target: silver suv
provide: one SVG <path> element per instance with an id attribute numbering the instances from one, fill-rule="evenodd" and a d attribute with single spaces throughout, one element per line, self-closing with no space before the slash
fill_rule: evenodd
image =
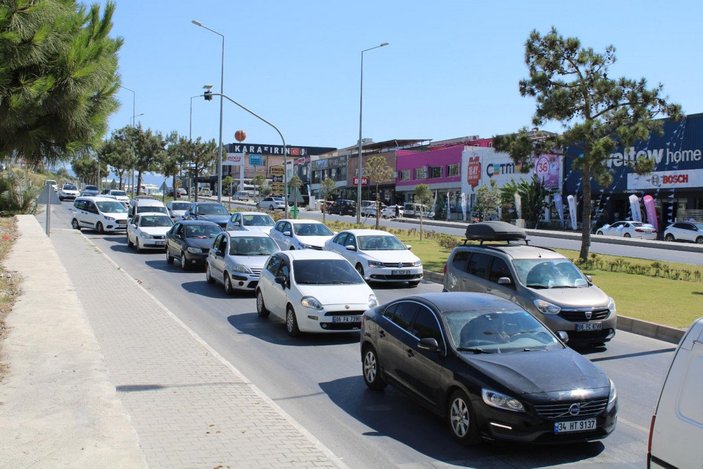
<path id="1" fill-rule="evenodd" d="M 564 331 L 568 334 L 570 342 L 600 345 L 610 340 L 615 335 L 617 316 L 614 300 L 593 284 L 569 259 L 550 249 L 527 245 L 525 230 L 504 222 L 494 221 L 468 225 L 466 234 L 467 240 L 477 240 L 481 243 L 454 247 L 445 266 L 444 291 L 464 291 L 489 293 L 518 303 L 554 331 Z"/>

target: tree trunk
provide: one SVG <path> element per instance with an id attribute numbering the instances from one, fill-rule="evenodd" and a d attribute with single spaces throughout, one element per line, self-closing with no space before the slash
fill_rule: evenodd
<path id="1" fill-rule="evenodd" d="M 419 211 L 420 225 L 420 241 L 422 241 L 423 237 L 423 221 L 422 210 Z"/>
<path id="2" fill-rule="evenodd" d="M 378 184 L 376 184 L 376 202 L 375 204 L 376 208 L 375 213 L 376 217 L 375 224 L 375 229 L 379 229 L 380 206 L 380 197 L 379 193 Z"/>
<path id="3" fill-rule="evenodd" d="M 136 195 L 138 196 L 140 192 L 141 187 L 142 175 L 142 170 L 138 171 L 136 189 Z"/>
<path id="4" fill-rule="evenodd" d="M 579 258 L 582 260 L 588 260 L 590 246 L 591 226 L 591 216 L 592 208 L 590 174 L 590 164 L 586 161 L 584 164 L 582 176 L 583 178 L 583 199 L 582 222 L 582 240 Z"/>
<path id="5" fill-rule="evenodd" d="M 174 199 L 177 198 L 176 187 L 176 179 L 177 177 L 175 173 L 172 177 L 172 183 L 173 195 Z"/>

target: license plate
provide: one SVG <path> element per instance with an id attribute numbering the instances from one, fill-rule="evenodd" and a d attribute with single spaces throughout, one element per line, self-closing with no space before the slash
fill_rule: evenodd
<path id="1" fill-rule="evenodd" d="M 588 431 L 596 429 L 596 418 L 589 419 L 572 421 L 554 422 L 554 433 L 564 433 L 573 432 Z"/>
<path id="2" fill-rule="evenodd" d="M 594 322 L 592 323 L 577 323 L 576 326 L 576 331 L 594 331 L 601 330 L 602 328 L 602 323 L 600 322 Z"/>
<path id="3" fill-rule="evenodd" d="M 406 275 L 411 273 L 411 271 L 407 270 L 392 270 L 392 275 Z"/>
<path id="4" fill-rule="evenodd" d="M 356 323 L 361 321 L 361 316 L 359 315 L 354 315 L 352 316 L 333 316 L 333 321 L 331 322 L 338 323 Z"/>
<path id="5" fill-rule="evenodd" d="M 156 245 L 165 245 L 165 241 L 163 240 L 155 240 L 154 243 Z"/>

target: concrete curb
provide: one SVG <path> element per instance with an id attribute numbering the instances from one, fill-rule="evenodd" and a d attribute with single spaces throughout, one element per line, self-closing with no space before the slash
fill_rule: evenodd
<path id="1" fill-rule="evenodd" d="M 653 323 L 634 318 L 627 317 L 618 315 L 617 329 L 620 330 L 655 339 L 660 340 L 674 344 L 678 344 L 685 333 L 685 330 Z M 424 271 L 424 279 L 434 283 L 443 283 L 443 274 L 436 272 L 428 271 Z"/>

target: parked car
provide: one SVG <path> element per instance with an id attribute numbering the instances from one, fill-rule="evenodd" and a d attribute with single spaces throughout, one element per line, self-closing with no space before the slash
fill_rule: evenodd
<path id="1" fill-rule="evenodd" d="M 430 219 L 434 217 L 434 213 L 431 208 L 425 205 L 416 203 L 405 203 L 403 207 L 403 216 L 409 218 L 420 218 L 421 215 L 423 219 Z"/>
<path id="2" fill-rule="evenodd" d="M 168 212 L 164 204 L 159 200 L 152 198 L 149 196 L 136 196 L 138 197 L 129 201 L 129 216 L 132 217 L 137 214 L 146 213 L 162 213 L 168 215 Z"/>
<path id="3" fill-rule="evenodd" d="M 332 238 L 334 234 L 327 226 L 318 221 L 310 219 L 281 219 L 274 225 L 269 234 L 274 241 L 278 244 L 281 250 L 308 249 L 322 250 L 326 241 Z"/>
<path id="4" fill-rule="evenodd" d="M 216 238 L 206 260 L 206 282 L 211 283 L 223 283 L 226 294 L 232 294 L 236 291 L 254 291 L 258 285 L 262 270 L 267 259 L 273 254 L 278 251 L 278 247 L 272 239 L 264 233 L 256 231 L 230 231 L 220 233 Z"/>
<path id="5" fill-rule="evenodd" d="M 226 227 L 230 215 L 226 207 L 217 202 L 208 201 L 206 202 L 192 202 L 188 210 L 183 216 L 184 219 L 199 220 L 205 220 L 214 222 L 224 228 Z"/>
<path id="6" fill-rule="evenodd" d="M 390 218 L 403 217 L 404 215 L 403 207 L 399 205 L 393 205 L 382 208 L 381 215 L 384 218 Z"/>
<path id="7" fill-rule="evenodd" d="M 506 222 L 493 221 L 469 224 L 466 231 L 466 239 L 482 241 L 480 245 L 464 245 L 453 248 L 446 263 L 443 285 L 445 291 L 461 291 L 487 293 L 514 301 L 541 320 L 553 331 L 564 331 L 568 334 L 570 343 L 601 345 L 613 338 L 616 332 L 617 315 L 615 301 L 596 286 L 567 258 L 553 250 L 526 244 L 526 234 L 524 230 Z"/>
<path id="8" fill-rule="evenodd" d="M 447 422 L 454 439 L 463 444 L 476 444 L 482 439 L 548 443 L 588 441 L 605 438 L 615 429 L 617 416 L 617 394 L 614 384 L 600 368 L 562 343 L 560 339 L 529 313 L 513 302 L 491 295 L 479 293 L 428 293 L 394 300 L 365 312 L 361 325 L 362 376 L 371 390 L 381 390 L 389 383 L 414 397 Z"/>
<path id="9" fill-rule="evenodd" d="M 298 336 L 301 332 L 320 333 L 334 333 L 356 331 L 360 329 L 361 316 L 366 309 L 377 305 L 376 295 L 347 260 L 335 253 L 323 251 L 302 250 L 300 251 L 281 251 L 271 256 L 266 263 L 256 290 L 256 304 L 258 316 L 266 319 L 270 314 L 285 321 L 287 333 L 292 336 Z"/>
<path id="10" fill-rule="evenodd" d="M 280 197 L 266 197 L 257 203 L 257 208 L 264 210 L 268 210 L 272 211 L 280 209 L 281 210 L 285 210 L 285 205 L 284 198 Z"/>
<path id="11" fill-rule="evenodd" d="M 675 222 L 667 227 L 664 232 L 664 239 L 667 241 L 688 241 L 703 244 L 703 223 L 689 222 Z"/>
<path id="12" fill-rule="evenodd" d="M 136 246 L 137 251 L 140 252 L 145 249 L 157 249 L 164 250 L 166 246 L 166 233 L 173 227 L 173 222 L 168 214 L 149 212 L 136 214 L 129 222 L 127 228 L 127 242 L 129 247 Z"/>
<path id="13" fill-rule="evenodd" d="M 231 216 L 226 226 L 227 231 L 241 230 L 250 231 L 260 231 L 268 235 L 275 223 L 273 219 L 266 213 L 260 212 L 234 212 Z"/>
<path id="14" fill-rule="evenodd" d="M 92 185 L 86 185 L 83 189 L 81 193 L 82 196 L 96 196 L 100 195 L 100 190 L 98 186 Z"/>
<path id="15" fill-rule="evenodd" d="M 395 236 L 382 230 L 362 229 L 351 229 L 339 233 L 325 243 L 325 250 L 336 252 L 348 260 L 367 282 L 407 282 L 411 288 L 419 284 L 423 277 L 423 269 L 421 260 L 410 251 L 410 246 L 406 245 Z"/>
<path id="16" fill-rule="evenodd" d="M 703 318 L 698 318 L 689 328 L 678 345 L 663 385 L 651 423 L 647 459 L 648 467 L 678 468 L 703 468 L 703 413 L 701 409 L 700 393 L 703 383 Z"/>
<path id="17" fill-rule="evenodd" d="M 126 205 L 129 203 L 129 198 L 126 192 L 122 190 L 110 189 L 106 189 L 102 191 L 101 195 L 108 197 L 113 198 Z"/>
<path id="18" fill-rule="evenodd" d="M 78 189 L 74 184 L 70 183 L 64 183 L 58 193 L 59 200 L 62 201 L 68 199 L 74 199 L 80 195 L 80 191 Z"/>
<path id="19" fill-rule="evenodd" d="M 204 267 L 206 259 L 215 237 L 222 232 L 222 228 L 215 223 L 207 221 L 197 220 L 180 220 L 174 224 L 172 228 L 166 233 L 166 260 L 168 264 L 172 264 L 174 259 L 178 259 L 181 267 L 184 271 L 192 267 Z"/>
<path id="20" fill-rule="evenodd" d="M 183 197 L 188 195 L 188 191 L 184 188 L 177 188 L 176 191 L 176 195 L 179 197 Z"/>
<path id="21" fill-rule="evenodd" d="M 174 221 L 181 220 L 190 207 L 191 203 L 187 201 L 172 200 L 167 203 L 166 207 L 169 214 Z"/>
<path id="22" fill-rule="evenodd" d="M 337 199 L 329 208 L 328 213 L 332 214 L 345 215 L 356 215 L 356 202 L 352 200 L 348 199 Z"/>
<path id="23" fill-rule="evenodd" d="M 110 198 L 104 197 L 86 197 L 80 196 L 75 199 L 72 219 L 71 224 L 74 229 L 86 228 L 95 230 L 99 233 L 112 232 L 125 230 L 127 225 L 127 210 L 122 203 Z"/>
<path id="24" fill-rule="evenodd" d="M 657 239 L 657 232 L 653 225 L 635 221 L 616 221 L 612 225 L 606 224 L 596 229 L 596 235 L 618 236 L 628 238 L 639 238 L 653 240 Z"/>
<path id="25" fill-rule="evenodd" d="M 376 213 L 377 209 L 375 201 L 371 204 L 363 204 L 364 201 L 362 201 L 361 215 L 369 217 L 376 217 Z M 388 208 L 386 205 L 381 203 L 380 208 L 379 216 L 382 216 L 383 210 Z"/>

